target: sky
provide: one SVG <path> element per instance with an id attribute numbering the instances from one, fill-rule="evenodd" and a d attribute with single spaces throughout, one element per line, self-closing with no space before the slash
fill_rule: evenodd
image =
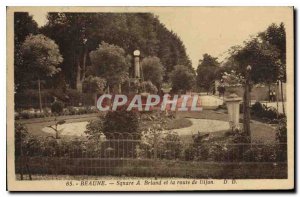
<path id="1" fill-rule="evenodd" d="M 279 7 L 255 7 L 251 8 L 241 7 L 232 7 L 228 8 L 222 7 L 206 7 L 202 8 L 196 7 L 191 8 L 187 7 L 171 7 L 167 8 L 155 8 L 153 13 L 158 16 L 161 22 L 165 24 L 168 29 L 174 31 L 181 39 L 186 47 L 187 53 L 191 60 L 194 68 L 197 68 L 199 59 L 202 59 L 202 55 L 206 53 L 218 58 L 221 62 L 227 55 L 226 51 L 232 46 L 241 44 L 251 36 L 263 31 L 272 23 L 278 24 L 285 21 L 288 9 L 284 9 Z M 41 27 L 47 22 L 45 10 L 36 9 L 29 12 Z"/>

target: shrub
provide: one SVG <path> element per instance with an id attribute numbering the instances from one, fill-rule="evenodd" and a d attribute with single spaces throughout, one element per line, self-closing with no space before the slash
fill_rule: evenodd
<path id="1" fill-rule="evenodd" d="M 168 133 L 162 138 L 162 142 L 161 143 L 158 147 L 158 153 L 161 158 L 170 159 L 176 159 L 180 157 L 181 157 L 181 155 L 183 147 L 181 140 L 178 134 L 179 133 L 171 132 L 169 133 Z"/>
<path id="2" fill-rule="evenodd" d="M 104 135 L 108 138 L 114 138 L 115 133 L 118 133 L 123 134 L 123 138 L 124 136 L 129 135 L 128 137 L 140 138 L 140 134 L 137 133 L 139 124 L 138 120 L 138 116 L 137 112 L 131 111 L 126 111 L 126 108 L 122 108 L 116 111 L 109 111 L 106 115 L 104 119 L 103 126 L 103 131 Z M 137 136 L 133 136 L 129 134 L 137 134 Z"/>
<path id="3" fill-rule="evenodd" d="M 52 113 L 60 115 L 63 111 L 64 105 L 64 103 L 60 101 L 56 101 L 51 105 L 51 109 Z"/>
<path id="4" fill-rule="evenodd" d="M 34 118 L 34 114 L 27 112 L 21 112 L 20 114 L 20 118 L 25 119 L 29 119 Z"/>
<path id="5" fill-rule="evenodd" d="M 277 123 L 279 118 L 280 119 L 284 117 L 284 115 L 282 114 L 278 114 L 277 110 L 273 107 L 267 107 L 267 106 L 260 103 L 261 102 L 256 102 L 251 108 L 251 114 L 256 117 L 267 121 L 271 123 Z"/>
<path id="6" fill-rule="evenodd" d="M 67 108 L 69 115 L 73 115 L 77 114 L 77 109 L 74 107 L 71 106 L 67 107 Z"/>
<path id="7" fill-rule="evenodd" d="M 286 118 L 281 118 L 283 119 L 280 119 L 276 129 L 276 139 L 281 143 L 287 143 L 287 122 Z"/>
<path id="8" fill-rule="evenodd" d="M 24 145 L 24 144 L 26 141 L 27 136 L 29 135 L 27 129 L 23 124 L 19 123 L 15 123 L 15 155 L 17 156 L 21 154 L 21 151 Z"/>
<path id="9" fill-rule="evenodd" d="M 158 91 L 157 87 L 150 81 L 145 81 L 141 83 L 140 88 L 142 92 L 145 91 L 148 93 L 152 94 L 156 94 Z"/>
<path id="10" fill-rule="evenodd" d="M 100 137 L 103 133 L 103 120 L 101 119 L 96 119 L 98 120 L 93 120 L 91 121 L 87 124 L 85 133 L 89 139 L 100 139 Z"/>

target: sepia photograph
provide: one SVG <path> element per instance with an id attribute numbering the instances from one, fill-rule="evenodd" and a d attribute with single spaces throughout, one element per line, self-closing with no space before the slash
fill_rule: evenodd
<path id="1" fill-rule="evenodd" d="M 267 190 L 274 189 L 286 190 L 294 189 L 294 7 L 12 7 L 8 6 L 7 11 L 7 178 L 9 191 L 127 191 Z"/>

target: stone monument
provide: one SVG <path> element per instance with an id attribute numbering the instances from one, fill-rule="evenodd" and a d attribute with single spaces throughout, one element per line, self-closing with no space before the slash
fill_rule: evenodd
<path id="1" fill-rule="evenodd" d="M 230 94 L 225 100 L 227 107 L 229 118 L 229 125 L 232 130 L 240 129 L 239 120 L 240 109 L 240 105 L 239 105 L 242 99 L 235 94 Z"/>

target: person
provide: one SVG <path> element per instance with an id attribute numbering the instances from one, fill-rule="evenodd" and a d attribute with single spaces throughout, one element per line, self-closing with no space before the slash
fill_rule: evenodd
<path id="1" fill-rule="evenodd" d="M 273 97 L 273 93 L 271 89 L 269 92 L 269 102 L 272 102 Z"/>

